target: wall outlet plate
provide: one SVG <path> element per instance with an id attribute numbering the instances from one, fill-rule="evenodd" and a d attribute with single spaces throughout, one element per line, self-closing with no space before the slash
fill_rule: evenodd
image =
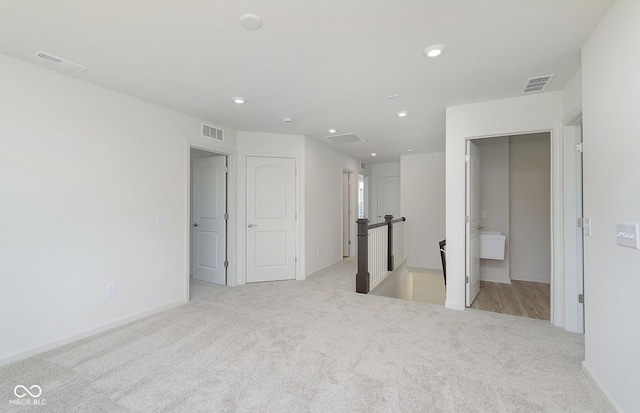
<path id="1" fill-rule="evenodd" d="M 638 224 L 628 223 L 616 223 L 616 237 L 617 245 L 636 249 L 640 249 L 640 244 Z"/>
<path id="2" fill-rule="evenodd" d="M 106 285 L 105 297 L 108 298 L 112 297 L 116 295 L 116 285 L 115 283 L 111 283 Z"/>

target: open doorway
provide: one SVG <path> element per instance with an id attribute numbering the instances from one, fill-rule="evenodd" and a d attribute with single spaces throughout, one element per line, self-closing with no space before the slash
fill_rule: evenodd
<path id="1" fill-rule="evenodd" d="M 467 266 L 467 307 L 539 319 L 550 320 L 552 284 L 552 240 L 551 211 L 552 207 L 551 172 L 551 137 L 549 132 L 508 136 L 490 137 L 468 141 L 467 182 L 467 229 L 466 234 Z"/>
<path id="2" fill-rule="evenodd" d="M 189 270 L 190 278 L 195 280 L 223 285 L 227 284 L 229 262 L 228 253 L 228 156 L 195 148 L 190 148 L 190 193 L 189 206 L 190 214 L 189 227 L 190 237 Z"/>

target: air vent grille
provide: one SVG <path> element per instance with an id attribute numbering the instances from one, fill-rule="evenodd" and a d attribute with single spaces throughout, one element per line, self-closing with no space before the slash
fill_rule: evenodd
<path id="1" fill-rule="evenodd" d="M 555 75 L 552 74 L 531 78 L 528 79 L 523 91 L 523 93 L 527 93 L 538 92 L 544 91 L 552 80 Z"/>
<path id="2" fill-rule="evenodd" d="M 78 64 L 42 51 L 40 51 L 36 53 L 35 52 L 34 56 L 52 63 L 70 70 L 78 72 L 88 69 L 86 67 Z"/>
<path id="3" fill-rule="evenodd" d="M 211 125 L 206 124 L 202 123 L 202 128 L 201 132 L 203 137 L 205 137 L 215 139 L 219 141 L 223 141 L 224 139 L 224 131 Z"/>
<path id="4" fill-rule="evenodd" d="M 364 170 L 366 169 L 366 165 L 365 162 L 360 162 L 360 167 L 363 171 Z"/>
<path id="5" fill-rule="evenodd" d="M 363 142 L 364 140 L 352 133 L 347 133 L 349 134 L 336 135 L 326 136 L 325 138 L 337 144 L 345 144 L 352 143 Z"/>

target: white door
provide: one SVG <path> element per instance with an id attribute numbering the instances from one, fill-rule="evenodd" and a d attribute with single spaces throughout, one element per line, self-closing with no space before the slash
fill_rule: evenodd
<path id="1" fill-rule="evenodd" d="M 347 172 L 343 172 L 343 176 L 342 189 L 343 189 L 342 202 L 343 240 L 343 257 L 347 257 L 350 256 L 350 226 L 351 222 L 350 215 L 350 174 Z"/>
<path id="2" fill-rule="evenodd" d="M 577 232 L 576 236 L 577 242 L 577 265 L 578 287 L 578 294 L 584 296 L 584 231 L 582 227 L 577 227 Z M 582 218 L 584 216 L 583 211 L 583 154 L 581 150 L 576 152 L 576 184 L 577 216 Z M 577 314 L 578 318 L 577 325 L 577 333 L 584 333 L 584 303 L 578 302 L 578 309 Z M 576 133 L 576 141 L 577 145 L 582 145 L 582 125 L 578 125 Z"/>
<path id="3" fill-rule="evenodd" d="M 400 177 L 396 176 L 391 177 L 379 177 L 377 184 L 377 222 L 384 222 L 384 215 L 391 214 L 396 218 L 400 218 Z"/>
<path id="4" fill-rule="evenodd" d="M 192 160 L 193 175 L 192 210 L 192 245 L 191 249 L 192 255 L 192 273 L 194 279 L 220 284 L 226 284 L 226 273 L 224 264 L 226 252 L 226 224 L 225 220 L 226 206 L 226 156 L 214 156 L 210 157 Z"/>
<path id="5" fill-rule="evenodd" d="M 247 206 L 246 228 L 247 250 L 247 282 L 257 282 L 295 279 L 296 273 L 296 190 L 295 173 L 296 163 L 295 159 L 287 158 L 247 157 L 247 194 L 246 198 Z"/>
<path id="6" fill-rule="evenodd" d="M 466 178 L 466 275 L 466 306 L 470 306 L 480 291 L 480 276 L 479 272 L 480 266 L 480 241 L 479 234 L 480 224 L 479 201 L 479 166 L 480 160 L 478 147 L 471 140 L 467 140 L 467 147 Z"/>

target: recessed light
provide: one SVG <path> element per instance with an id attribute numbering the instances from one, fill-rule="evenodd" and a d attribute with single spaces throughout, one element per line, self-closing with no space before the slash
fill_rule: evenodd
<path id="1" fill-rule="evenodd" d="M 371 153 L 371 156 L 375 157 L 377 154 L 375 153 Z"/>
<path id="2" fill-rule="evenodd" d="M 338 132 L 337 131 L 336 129 L 330 128 L 332 129 L 328 129 L 328 132 L 333 134 L 334 133 Z"/>
<path id="3" fill-rule="evenodd" d="M 295 120 L 293 118 L 289 117 L 285 117 L 284 119 L 283 117 L 283 122 L 286 123 L 291 123 Z"/>
<path id="4" fill-rule="evenodd" d="M 234 97 L 233 100 L 236 104 L 242 104 L 246 102 L 246 99 L 242 97 Z"/>
<path id="5" fill-rule="evenodd" d="M 414 150 L 412 149 L 408 149 L 407 152 L 411 152 Z"/>
<path id="6" fill-rule="evenodd" d="M 240 17 L 240 21 L 243 26 L 249 29 L 257 29 L 261 27 L 262 25 L 262 20 L 259 16 L 252 14 L 244 14 Z"/>
<path id="7" fill-rule="evenodd" d="M 405 117 L 409 114 L 408 113 L 407 111 L 401 111 L 397 113 L 397 116 L 400 117 Z"/>
<path id="8" fill-rule="evenodd" d="M 428 57 L 435 57 L 439 56 L 445 51 L 446 47 L 445 45 L 439 44 L 435 44 L 437 45 L 433 45 L 426 48 L 423 53 Z"/>
<path id="9" fill-rule="evenodd" d="M 387 98 L 389 99 L 393 99 L 399 97 L 399 94 L 394 94 L 392 95 L 388 95 Z"/>

